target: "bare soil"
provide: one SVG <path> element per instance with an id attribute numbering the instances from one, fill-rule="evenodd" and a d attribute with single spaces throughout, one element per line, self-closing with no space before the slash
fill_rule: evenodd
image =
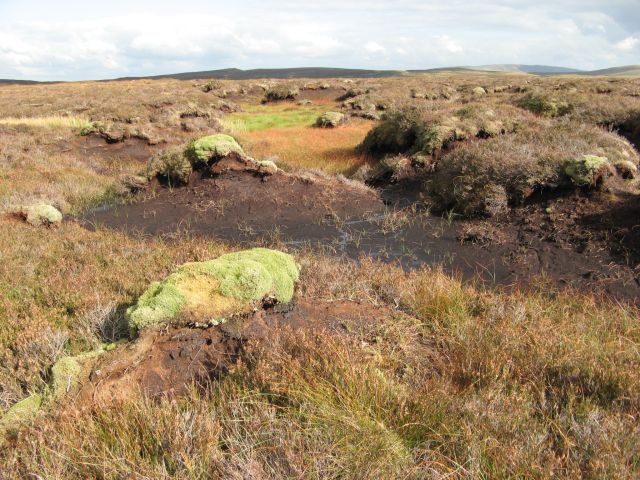
<path id="1" fill-rule="evenodd" d="M 129 138 L 120 142 L 110 143 L 98 135 L 92 134 L 86 136 L 78 137 L 70 142 L 64 141 L 57 144 L 58 150 L 62 152 L 74 152 L 78 157 L 85 158 L 106 159 L 114 162 L 146 164 L 150 157 L 157 151 L 157 147 L 150 146 L 147 140 L 136 138 Z"/>
<path id="2" fill-rule="evenodd" d="M 239 317 L 219 326 L 203 329 L 185 327 L 147 330 L 136 341 L 104 354 L 83 380 L 73 406 L 85 406 L 127 398 L 136 388 L 153 397 L 170 394 L 175 395 L 186 395 L 193 386 L 206 386 L 212 381 L 223 377 L 233 370 L 238 362 L 246 360 L 246 346 L 271 350 L 276 350 L 283 335 L 318 332 L 341 335 L 362 334 L 364 330 L 374 328 L 370 319 L 399 314 L 387 308 L 346 301 L 322 302 L 300 299 L 289 305 L 278 305 L 243 317 Z"/>

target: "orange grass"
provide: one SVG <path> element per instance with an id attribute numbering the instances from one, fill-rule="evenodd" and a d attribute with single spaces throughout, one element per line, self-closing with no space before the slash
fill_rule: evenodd
<path id="1" fill-rule="evenodd" d="M 238 134 L 239 139 L 247 152 L 256 158 L 277 157 L 281 163 L 293 168 L 309 168 L 320 169 L 329 173 L 339 173 L 348 174 L 354 172 L 358 167 L 367 162 L 367 157 L 355 153 L 355 148 L 363 139 L 372 126 L 373 122 L 361 120 L 352 120 L 349 124 L 333 129 L 325 129 L 310 127 L 275 128 Z"/>

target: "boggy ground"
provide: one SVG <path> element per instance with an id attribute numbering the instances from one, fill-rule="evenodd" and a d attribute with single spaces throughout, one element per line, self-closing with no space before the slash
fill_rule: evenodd
<path id="1" fill-rule="evenodd" d="M 367 303 L 348 301 L 327 302 L 302 298 L 289 305 L 276 305 L 234 318 L 216 327 L 205 328 L 174 327 L 145 330 L 136 341 L 111 353 L 106 353 L 81 378 L 82 387 L 73 396 L 73 408 L 87 408 L 125 400 L 138 392 L 158 398 L 168 395 L 184 396 L 190 393 L 192 387 L 207 388 L 211 383 L 229 375 L 240 362 L 250 363 L 250 354 L 246 352 L 255 348 L 276 352 L 287 336 L 323 334 L 334 335 L 348 335 L 354 331 L 363 336 L 372 336 L 372 319 L 393 316 L 392 310 Z"/>
<path id="2" fill-rule="evenodd" d="M 282 327 L 280 343 L 239 336 L 227 326 L 151 332 L 147 350 L 133 340 L 109 350 L 85 386 L 88 398 L 100 391 L 100 403 L 68 398 L 61 405 L 50 403 L 9 437 L 0 452 L 0 476 L 7 478 L 254 478 L 637 478 L 639 469 L 640 335 L 637 306 L 600 297 L 600 291 L 631 275 L 636 257 L 637 196 L 622 192 L 547 192 L 490 219 L 461 220 L 457 215 L 428 217 L 422 209 L 422 191 L 396 183 L 375 194 L 339 181 L 321 178 L 295 192 L 315 191 L 324 201 L 316 206 L 324 214 L 305 217 L 315 232 L 362 253 L 368 237 L 342 239 L 364 223 L 369 236 L 405 249 L 407 232 L 415 230 L 417 247 L 445 238 L 445 251 L 468 251 L 472 262 L 483 257 L 501 259 L 501 247 L 522 258 L 519 272 L 540 271 L 535 250 L 548 248 L 547 268 L 572 272 L 572 265 L 594 262 L 569 279 L 590 289 L 552 288 L 565 276 L 530 289 L 489 289 L 426 266 L 405 269 L 364 256 L 358 262 L 285 243 L 267 228 L 256 236 L 245 226 L 237 237 L 249 245 L 265 239 L 294 254 L 302 269 L 291 312 L 259 312 L 258 317 Z M 140 148 L 152 153 L 222 129 L 238 138 L 248 154 L 263 160 L 287 149 L 278 166 L 299 176 L 299 166 L 349 174 L 368 160 L 355 151 L 376 116 L 402 102 L 457 116 L 494 111 L 502 121 L 503 105 L 518 106 L 527 93 L 543 94 L 529 105 L 553 113 L 565 102 L 574 108 L 552 126 L 568 123 L 558 139 L 545 134 L 537 144 L 553 141 L 553 159 L 584 152 L 581 141 L 616 128 L 638 146 L 633 112 L 640 107 L 638 79 L 446 74 L 371 80 L 328 80 L 329 90 L 301 82 L 216 82 L 210 91 L 203 82 L 143 81 L 0 87 L 0 410 L 3 415 L 16 403 L 51 386 L 52 366 L 61 358 L 93 351 L 128 334 L 120 328 L 123 313 L 150 285 L 186 262 L 210 260 L 242 246 L 206 235 L 166 235 L 134 235 L 111 228 L 88 228 L 69 220 L 54 228 L 32 227 L 9 213 L 17 206 L 42 201 L 55 205 L 68 217 L 84 217 L 98 205 L 118 203 L 118 177 L 140 172 L 144 162 Z M 116 212 L 161 198 L 155 217 L 176 206 L 195 219 L 193 189 L 206 199 L 223 196 L 210 186 L 217 182 L 233 192 L 245 187 L 280 202 L 277 188 L 287 176 L 267 180 L 233 173 L 178 189 L 157 188 Z M 321 132 L 309 126 L 318 112 L 335 109 L 357 117 L 335 130 Z M 265 89 L 276 83 L 294 84 L 302 90 L 297 100 L 260 105 Z M 108 144 L 98 134 L 82 139 L 78 130 L 88 122 L 107 123 L 112 140 L 126 132 L 125 141 Z M 334 329 L 295 328 L 298 313 L 319 326 L 333 318 L 350 320 Z M 265 210 L 257 199 L 244 197 L 256 210 L 242 212 L 258 225 Z M 119 397 L 99 383 L 104 371 L 125 395 Z M 299 215 L 288 217 L 285 206 L 276 209 L 300 236 Z M 484 166 L 501 148 L 489 148 L 479 156 Z M 509 148 L 499 162 L 523 159 Z M 119 369 L 118 359 L 143 360 Z M 480 140 L 500 147 L 506 137 Z M 228 227 L 233 221 L 222 214 L 217 220 Z M 361 199 L 354 213 L 347 199 Z M 307 96 L 314 105 L 296 105 Z M 344 105 L 335 98 L 350 93 Z M 134 389 L 124 381 L 141 380 Z M 351 213 L 356 226 L 343 221 Z"/>
<path id="3" fill-rule="evenodd" d="M 387 262 L 397 262 L 406 268 L 441 265 L 446 272 L 495 286 L 525 287 L 542 281 L 556 288 L 568 287 L 582 288 L 634 302 L 640 297 L 640 286 L 633 268 L 639 255 L 636 230 L 631 219 L 635 218 L 637 198 L 629 193 L 626 206 L 610 205 L 604 193 L 562 195 L 536 199 L 525 206 L 514 209 L 506 216 L 488 220 L 458 220 L 429 215 L 412 196 L 410 186 L 394 187 L 381 192 L 351 181 L 342 181 L 319 175 L 292 175 L 281 172 L 269 177 L 256 176 L 248 172 L 228 172 L 212 177 L 201 178 L 194 173 L 188 186 L 169 189 L 156 183 L 143 199 L 129 204 L 92 211 L 81 219 L 92 228 L 109 227 L 135 234 L 160 236 L 178 241 L 183 236 L 203 236 L 247 246 L 280 243 L 292 248 L 307 246 L 322 253 L 357 259 L 367 256 Z"/>

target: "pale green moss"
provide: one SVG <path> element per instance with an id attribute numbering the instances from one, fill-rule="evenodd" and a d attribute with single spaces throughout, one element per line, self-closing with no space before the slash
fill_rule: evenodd
<path id="1" fill-rule="evenodd" d="M 82 373 L 87 368 L 91 361 L 105 351 L 102 347 L 92 351 L 82 353 L 76 356 L 69 356 L 63 357 L 56 361 L 51 370 L 51 376 L 52 378 L 51 387 L 52 399 L 58 399 L 80 387 Z"/>
<path id="2" fill-rule="evenodd" d="M 249 250 L 223 255 L 215 260 L 185 265 L 178 270 L 178 274 L 188 274 L 203 273 L 217 278 L 220 283 L 220 293 L 226 296 L 244 300 L 258 300 L 270 295 L 282 303 L 288 303 L 293 295 L 294 285 L 299 276 L 299 271 L 293 257 L 282 252 L 261 248 Z"/>
<path id="3" fill-rule="evenodd" d="M 42 404 L 42 396 L 39 394 L 34 394 L 13 405 L 0 419 L 0 435 L 4 434 L 4 433 L 18 428 L 31 420 L 36 415 Z"/>
<path id="4" fill-rule="evenodd" d="M 35 226 L 39 226 L 43 225 L 48 226 L 57 224 L 62 221 L 62 216 L 61 212 L 51 205 L 43 203 L 39 203 L 28 207 L 25 210 L 26 221 L 30 224 Z"/>
<path id="5" fill-rule="evenodd" d="M 82 366 L 76 357 L 63 357 L 54 364 L 52 368 L 52 381 L 53 397 L 60 397 L 73 390 L 79 385 L 79 378 L 82 371 Z"/>
<path id="6" fill-rule="evenodd" d="M 204 137 L 194 141 L 187 147 L 186 152 L 187 157 L 195 167 L 202 167 L 207 165 L 212 161 L 222 158 L 232 153 L 236 153 L 245 157 L 244 151 L 233 137 L 223 134 L 217 134 Z"/>
<path id="7" fill-rule="evenodd" d="M 325 128 L 331 128 L 339 126 L 340 124 L 344 122 L 345 117 L 343 113 L 329 111 L 322 114 L 316 121 L 315 126 Z"/>
<path id="8" fill-rule="evenodd" d="M 184 295 L 171 283 L 166 281 L 162 283 L 154 281 L 138 300 L 137 304 L 127 309 L 127 314 L 130 330 L 134 333 L 149 326 L 159 324 L 165 323 L 177 316 L 184 306 L 186 301 Z"/>
<path id="9" fill-rule="evenodd" d="M 260 160 L 262 161 L 258 161 L 258 171 L 261 173 L 268 175 L 273 175 L 278 172 L 278 168 L 277 166 L 273 161 L 269 160 Z"/>
<path id="10" fill-rule="evenodd" d="M 556 117 L 565 115 L 572 110 L 572 106 L 568 103 L 564 101 L 560 101 L 554 98 L 547 98 L 545 95 L 529 93 L 517 102 L 518 106 L 519 106 L 535 113 L 551 117 Z"/>
<path id="11" fill-rule="evenodd" d="M 605 157 L 601 157 L 593 155 L 583 155 L 580 157 L 572 160 L 565 166 L 565 174 L 571 179 L 572 183 L 578 186 L 584 186 L 595 185 L 600 177 L 602 172 L 610 165 L 609 160 Z"/>
<path id="12" fill-rule="evenodd" d="M 180 267 L 162 282 L 152 284 L 140 298 L 136 304 L 127 310 L 127 316 L 132 334 L 150 326 L 170 323 L 182 313 L 187 311 L 194 315 L 203 315 L 206 321 L 219 321 L 218 317 L 246 311 L 252 302 L 261 300 L 266 297 L 272 297 L 280 303 L 288 303 L 293 297 L 295 283 L 299 276 L 299 269 L 292 257 L 282 252 L 261 248 L 227 254 L 210 261 L 189 263 Z"/>

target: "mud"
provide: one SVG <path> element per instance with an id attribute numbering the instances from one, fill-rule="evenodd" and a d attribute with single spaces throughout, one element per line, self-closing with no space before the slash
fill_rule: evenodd
<path id="1" fill-rule="evenodd" d="M 525 288 L 533 284 L 556 288 L 573 287 L 636 302 L 640 293 L 636 266 L 640 258 L 640 242 L 635 224 L 639 202 L 636 196 L 629 194 L 625 203 L 611 203 L 604 194 L 589 196 L 579 192 L 571 195 L 536 199 L 526 206 L 514 209 L 503 219 L 463 221 L 432 216 L 419 209 L 420 196 L 417 188 L 392 186 L 381 193 L 324 177 L 306 178 L 280 173 L 271 177 L 259 177 L 246 172 L 225 172 L 213 178 L 196 179 L 187 187 L 171 190 L 156 186 L 146 199 L 130 204 L 94 211 L 81 220 L 91 228 L 113 228 L 137 235 L 149 235 L 176 238 L 186 235 L 211 237 L 247 247 L 259 244 L 284 244 L 293 249 L 308 247 L 321 253 L 354 259 L 367 256 L 387 262 L 398 263 L 408 269 L 429 265 L 440 265 L 445 271 L 492 287 Z"/>
<path id="2" fill-rule="evenodd" d="M 260 310 L 249 316 L 234 319 L 217 327 L 198 329 L 185 327 L 147 330 L 136 341 L 103 355 L 83 380 L 74 402 L 74 406 L 84 406 L 128 398 L 134 390 L 139 390 L 152 397 L 187 394 L 194 385 L 205 387 L 210 383 L 227 375 L 242 361 L 246 361 L 245 348 L 249 345 L 270 350 L 277 349 L 282 336 L 298 332 L 321 332 L 340 335 L 366 335 L 367 329 L 375 328 L 371 319 L 386 315 L 399 315 L 387 308 L 347 301 L 329 302 L 319 302 L 302 299 L 288 306 L 277 306 L 264 310 Z"/>
<path id="3" fill-rule="evenodd" d="M 70 142 L 61 142 L 56 145 L 60 152 L 72 152 L 85 158 L 106 159 L 116 163 L 136 163 L 145 164 L 153 155 L 157 150 L 158 147 L 150 146 L 146 140 L 135 138 L 130 138 L 121 142 L 109 143 L 103 138 L 98 135 L 87 135 L 89 136 L 79 137 Z"/>

